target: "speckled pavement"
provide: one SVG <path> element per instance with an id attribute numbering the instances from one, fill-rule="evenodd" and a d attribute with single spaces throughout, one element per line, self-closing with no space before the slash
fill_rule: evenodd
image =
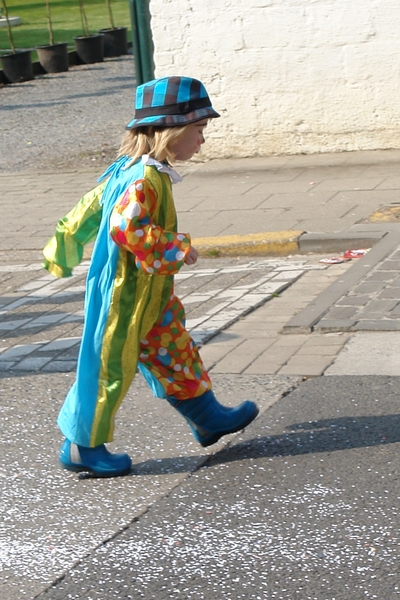
<path id="1" fill-rule="evenodd" d="M 0 541 L 1 573 L 1 597 L 8 600 L 35 597 L 55 582 L 90 552 L 127 529 L 203 464 L 209 455 L 221 448 L 234 436 L 229 436 L 209 449 L 202 449 L 193 438 L 185 422 L 166 402 L 154 399 L 140 378 L 131 388 L 118 414 L 115 443 L 111 444 L 111 449 L 128 451 L 133 459 L 132 475 L 111 479 L 86 479 L 62 470 L 56 462 L 61 439 L 55 421 L 63 399 L 73 381 L 73 375 L 68 373 L 18 373 L 0 379 L 2 403 L 2 433 L 0 475 L 1 485 L 1 532 Z M 297 379 L 292 377 L 235 377 L 234 394 L 231 378 L 216 375 L 213 379 L 215 388 L 221 401 L 228 405 L 237 404 L 239 398 L 254 397 L 263 410 L 296 385 Z"/>
<path id="2" fill-rule="evenodd" d="M 37 597 L 43 600 L 102 600 L 106 598 L 158 600 L 176 599 L 197 600 L 229 599 L 264 600 L 324 599 L 337 600 L 376 598 L 394 599 L 400 596 L 399 567 L 400 545 L 398 496 L 400 492 L 398 457 L 400 442 L 398 404 L 398 379 L 386 377 L 333 377 L 310 380 L 274 405 L 228 447 L 210 458 L 206 464 L 117 537 L 100 546 L 85 558 L 56 585 Z"/>

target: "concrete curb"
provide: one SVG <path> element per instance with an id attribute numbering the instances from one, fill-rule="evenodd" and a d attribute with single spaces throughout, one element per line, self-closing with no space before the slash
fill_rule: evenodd
<path id="1" fill-rule="evenodd" d="M 294 254 L 342 252 L 351 249 L 370 248 L 378 242 L 386 232 L 385 231 L 328 233 L 308 233 L 301 231 L 288 231 L 266 232 L 241 236 L 237 235 L 196 238 L 191 241 L 201 256 L 208 258 L 226 256 L 286 256 Z"/>
<path id="2" fill-rule="evenodd" d="M 301 254 L 344 252 L 349 249 L 371 248 L 383 238 L 388 232 L 384 230 L 367 232 L 317 233 L 308 233 L 300 231 L 288 230 L 289 231 L 268 232 L 244 235 L 205 237 L 192 239 L 192 243 L 202 258 L 210 258 L 244 256 L 269 256 L 274 257 Z M 85 246 L 83 259 L 90 260 L 93 245 Z"/>
<path id="3" fill-rule="evenodd" d="M 261 255 L 280 256 L 292 254 L 298 252 L 299 244 L 299 239 L 303 232 L 301 231 L 280 231 L 276 232 L 268 232 L 241 236 L 239 235 L 208 237 L 199 238 L 192 240 L 193 246 L 198 250 L 200 255 L 208 258 L 212 257 L 246 255 L 252 256 Z"/>

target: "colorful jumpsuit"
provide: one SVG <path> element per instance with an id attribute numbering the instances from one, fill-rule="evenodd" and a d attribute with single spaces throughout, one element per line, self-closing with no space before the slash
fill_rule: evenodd
<path id="1" fill-rule="evenodd" d="M 86 284 L 85 319 L 75 381 L 66 398 L 59 415 L 58 424 L 63 434 L 72 442 L 89 448 L 113 440 L 115 415 L 139 367 L 157 397 L 171 396 L 183 400 L 200 396 L 212 387 L 193 341 L 185 329 L 185 314 L 181 302 L 174 294 L 173 275 L 178 272 L 191 245 L 190 235 L 178 233 L 170 176 L 161 170 L 163 165 L 145 157 L 129 167 L 130 158 L 124 157 L 112 164 L 100 180 L 108 179 L 84 197 L 72 211 L 58 223 L 56 234 L 44 248 L 45 267 L 56 276 L 68 276 L 83 257 L 83 245 L 96 238 Z"/>

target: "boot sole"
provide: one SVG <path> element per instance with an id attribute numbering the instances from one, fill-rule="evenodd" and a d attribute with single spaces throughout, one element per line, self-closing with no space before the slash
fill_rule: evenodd
<path id="1" fill-rule="evenodd" d="M 60 466 L 64 469 L 73 472 L 78 472 L 76 473 L 84 472 L 88 473 L 95 477 L 104 478 L 108 478 L 122 476 L 131 473 L 131 467 L 128 468 L 121 471 L 113 472 L 97 471 L 83 465 L 72 465 L 66 464 L 61 461 L 59 461 Z"/>
<path id="2" fill-rule="evenodd" d="M 259 414 L 259 410 L 256 405 L 254 412 L 239 426 L 233 429 L 216 432 L 210 436 L 202 440 L 201 440 L 196 436 L 199 442 L 202 447 L 207 447 L 214 444 L 219 441 L 219 439 L 225 435 L 235 433 L 243 429 L 249 425 L 257 416 Z"/>

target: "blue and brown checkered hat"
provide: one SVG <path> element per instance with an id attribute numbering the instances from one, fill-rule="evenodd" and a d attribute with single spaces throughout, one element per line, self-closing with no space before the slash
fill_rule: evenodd
<path id="1" fill-rule="evenodd" d="M 220 116 L 212 107 L 210 99 L 202 82 L 193 78 L 173 76 L 153 80 L 137 87 L 135 107 L 135 117 L 127 126 L 127 130 L 150 125 L 164 127 L 183 126 L 204 119 L 215 118 Z"/>

